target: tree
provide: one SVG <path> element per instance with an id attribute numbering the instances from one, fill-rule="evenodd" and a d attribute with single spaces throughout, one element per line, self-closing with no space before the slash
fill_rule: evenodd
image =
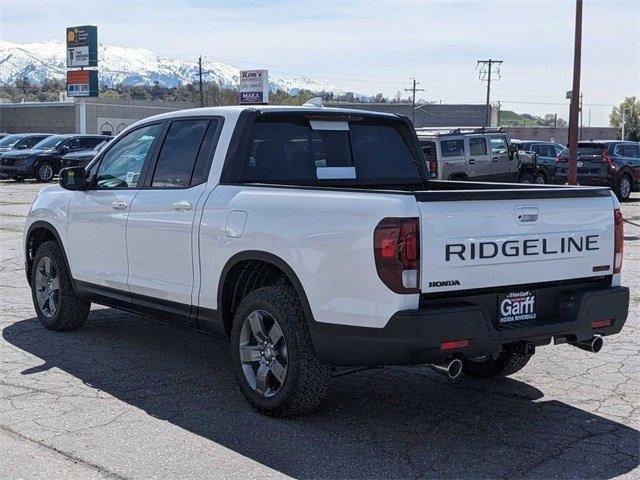
<path id="1" fill-rule="evenodd" d="M 625 140 L 640 141 L 640 101 L 635 97 L 626 97 L 624 101 L 617 107 L 614 107 L 609 117 L 610 119 L 610 125 L 614 127 L 618 130 L 618 135 L 621 139 L 622 131 L 622 125 L 623 113 L 624 111 L 625 123 Z"/>

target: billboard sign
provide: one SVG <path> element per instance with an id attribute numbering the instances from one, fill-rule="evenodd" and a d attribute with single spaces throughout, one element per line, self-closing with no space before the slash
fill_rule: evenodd
<path id="1" fill-rule="evenodd" d="M 67 73 L 67 96 L 72 97 L 89 97 L 98 96 L 98 70 L 69 70 Z"/>
<path id="2" fill-rule="evenodd" d="M 268 78 L 268 70 L 244 70 L 239 72 L 239 104 L 267 104 L 268 102 L 269 87 Z"/>
<path id="3" fill-rule="evenodd" d="M 67 27 L 66 32 L 67 60 L 67 68 L 86 67 L 97 67 L 98 59 L 97 26 L 79 26 L 77 27 Z"/>

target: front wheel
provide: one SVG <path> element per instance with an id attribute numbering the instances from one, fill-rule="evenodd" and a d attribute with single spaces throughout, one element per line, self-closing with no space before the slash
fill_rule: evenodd
<path id="1" fill-rule="evenodd" d="M 329 367 L 320 363 L 314 349 L 302 307 L 294 289 L 289 286 L 278 285 L 260 288 L 247 295 L 242 301 L 235 314 L 231 335 L 231 353 L 234 372 L 241 391 L 245 397 L 256 410 L 271 416 L 288 417 L 298 415 L 310 410 L 319 404 L 325 393 L 330 375 Z"/>
<path id="2" fill-rule="evenodd" d="M 61 247 L 54 240 L 42 244 L 38 249 L 34 257 L 31 272 L 31 284 L 33 303 L 40 322 L 48 329 L 58 331 L 65 331 L 78 329 L 84 324 L 88 316 L 91 304 L 87 300 L 77 297 L 73 289 L 71 275 L 66 265 Z"/>
<path id="3" fill-rule="evenodd" d="M 618 184 L 616 189 L 616 193 L 620 201 L 625 201 L 629 199 L 631 194 L 632 187 L 631 180 L 628 175 L 624 174 L 618 181 Z"/>
<path id="4" fill-rule="evenodd" d="M 463 359 L 463 373 L 470 377 L 484 379 L 501 377 L 505 377 L 515 373 L 522 369 L 527 364 L 531 357 L 530 355 L 521 355 L 513 352 L 503 351 L 495 358 L 489 358 L 481 360 L 467 359 Z"/>
<path id="5" fill-rule="evenodd" d="M 44 162 L 36 166 L 36 180 L 39 182 L 48 182 L 52 180 L 54 176 L 54 171 L 53 166 L 49 163 Z"/>
<path id="6" fill-rule="evenodd" d="M 539 173 L 535 175 L 534 179 L 534 183 L 537 184 L 545 184 L 547 183 L 544 174 L 540 173 Z"/>
<path id="7" fill-rule="evenodd" d="M 530 184 L 535 183 L 535 180 L 532 174 L 528 173 L 523 173 L 520 177 L 519 179 L 519 183 L 526 184 Z"/>

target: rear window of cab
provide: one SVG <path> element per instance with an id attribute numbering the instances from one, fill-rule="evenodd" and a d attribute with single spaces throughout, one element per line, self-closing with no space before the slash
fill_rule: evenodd
<path id="1" fill-rule="evenodd" d="M 415 181 L 421 178 L 416 159 L 402 130 L 403 122 L 365 117 L 358 120 L 311 120 L 301 115 L 266 115 L 257 119 L 252 125 L 247 146 L 241 160 L 240 181 L 250 183 L 312 183 L 335 180 L 348 181 Z"/>

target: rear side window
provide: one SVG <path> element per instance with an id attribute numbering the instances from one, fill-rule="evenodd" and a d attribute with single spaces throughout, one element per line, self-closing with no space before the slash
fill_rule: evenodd
<path id="1" fill-rule="evenodd" d="M 638 158 L 638 148 L 636 145 L 628 144 L 621 144 L 616 148 L 616 152 L 622 156 L 632 158 Z"/>
<path id="2" fill-rule="evenodd" d="M 487 155 L 487 146 L 486 141 L 484 137 L 469 137 L 469 143 L 470 155 Z"/>
<path id="3" fill-rule="evenodd" d="M 30 148 L 34 146 L 45 138 L 47 138 L 43 136 L 32 136 L 26 138 L 22 141 L 18 145 L 24 148 Z"/>
<path id="4" fill-rule="evenodd" d="M 315 182 L 319 180 L 344 179 L 355 179 L 385 181 L 407 179 L 419 179 L 420 175 L 412 153 L 400 130 L 391 124 L 367 120 L 349 123 L 346 130 L 313 130 L 305 117 L 289 118 L 258 119 L 252 126 L 249 147 L 242 162 L 240 181 L 247 182 Z M 347 176 L 332 176 L 334 171 L 322 171 L 326 169 L 338 168 L 343 175 L 346 170 Z"/>
<path id="5" fill-rule="evenodd" d="M 462 139 L 453 139 L 451 140 L 441 140 L 440 144 L 442 155 L 442 157 L 453 157 L 464 156 L 464 143 Z"/>
<path id="6" fill-rule="evenodd" d="M 93 149 L 95 146 L 104 141 L 104 139 L 103 138 L 89 137 L 81 137 L 80 140 L 80 148 L 85 149 Z"/>
<path id="7" fill-rule="evenodd" d="M 152 180 L 152 187 L 159 188 L 181 188 L 189 186 L 198 154 L 200 150 L 209 121 L 205 120 L 184 120 L 172 122 L 165 138 L 159 154 Z"/>

